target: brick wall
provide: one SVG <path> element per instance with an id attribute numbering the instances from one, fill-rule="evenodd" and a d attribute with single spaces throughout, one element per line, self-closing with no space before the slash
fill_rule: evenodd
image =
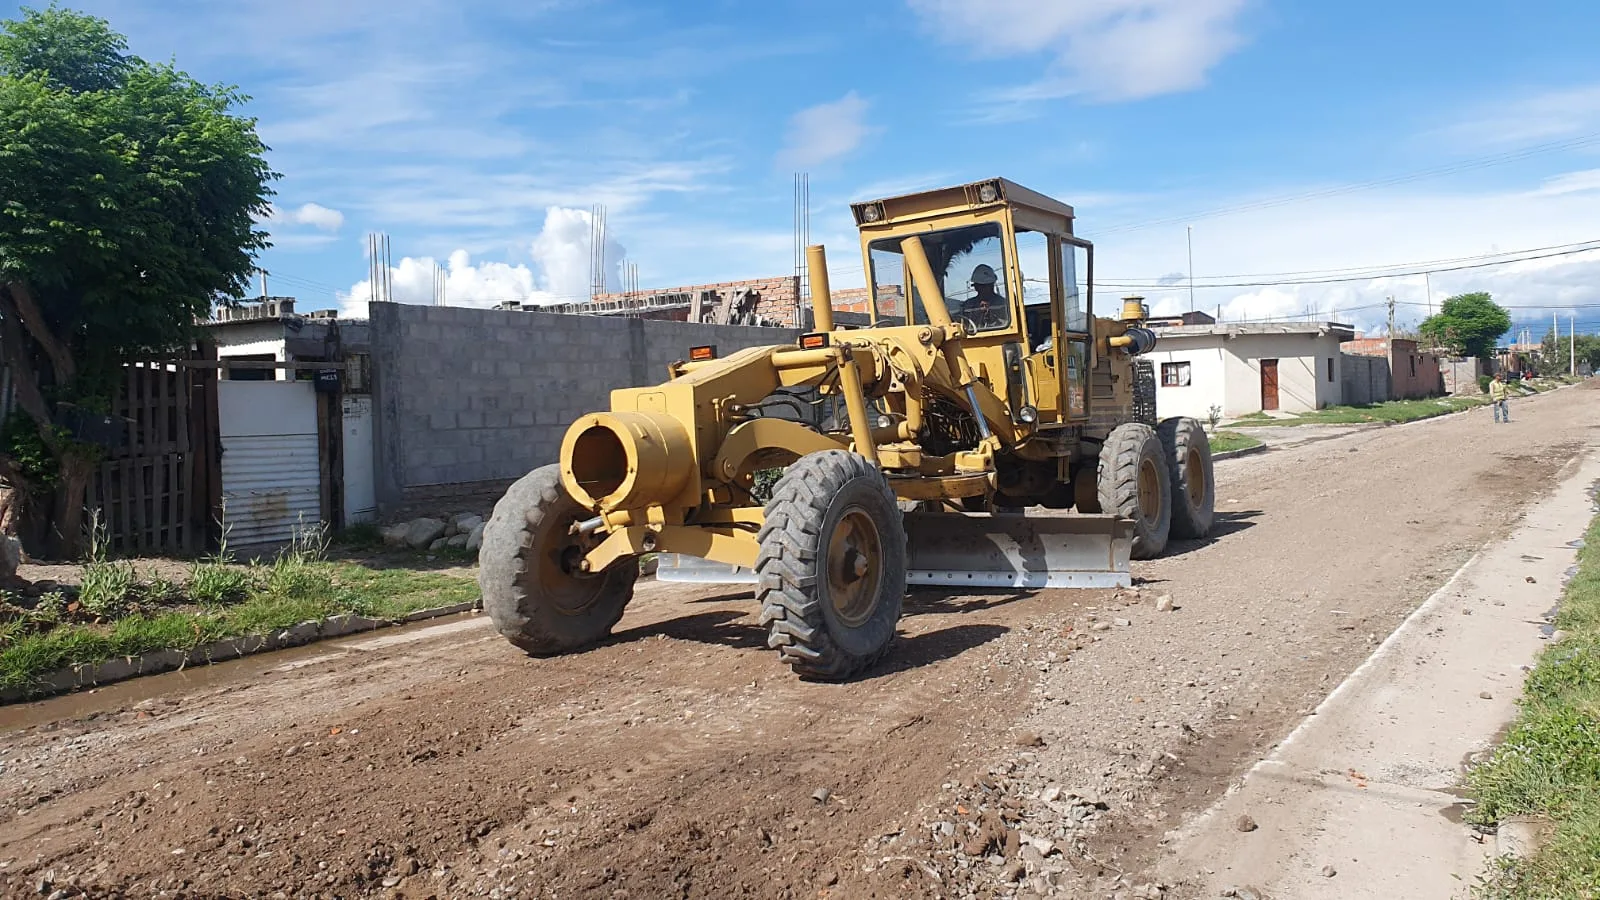
<path id="1" fill-rule="evenodd" d="M 793 327 L 795 318 L 798 281 L 793 275 L 649 289 L 631 293 L 615 292 L 598 295 L 590 302 L 565 304 L 543 307 L 545 311 L 571 314 L 628 316 L 664 320 L 684 321 L 697 300 L 702 304 L 708 318 L 728 293 L 742 294 L 754 291 L 759 297 L 755 311 L 756 316 L 764 322 L 782 327 Z"/>
<path id="2" fill-rule="evenodd" d="M 716 344 L 723 355 L 749 346 L 793 343 L 797 330 L 706 325 L 616 317 L 376 303 L 371 306 L 371 357 L 375 405 L 374 466 L 380 510 L 386 513 L 428 496 L 470 493 L 478 486 L 491 492 L 536 467 L 556 460 L 566 427 L 581 414 L 608 407 L 611 389 L 665 382 L 669 362 L 684 358 L 690 345 Z"/>

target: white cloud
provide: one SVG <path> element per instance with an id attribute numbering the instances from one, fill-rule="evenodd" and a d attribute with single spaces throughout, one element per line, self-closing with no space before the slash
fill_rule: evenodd
<path id="1" fill-rule="evenodd" d="M 1043 53 L 1052 59 L 1045 74 L 1033 83 L 1003 93 L 1004 99 L 1017 102 L 1082 95 L 1101 100 L 1129 100 L 1188 90 L 1203 84 L 1210 69 L 1245 43 L 1236 23 L 1248 0 L 990 0 L 981 4 L 965 0 L 906 0 L 910 6 L 940 38 L 989 58 Z"/>
<path id="2" fill-rule="evenodd" d="M 778 156 L 778 164 L 785 168 L 805 169 L 822 165 L 846 156 L 860 146 L 872 130 L 866 120 L 869 103 L 852 90 L 838 100 L 817 105 L 800 111 L 791 118 L 783 147 Z"/>
<path id="3" fill-rule="evenodd" d="M 1452 140 L 1479 146 L 1505 146 L 1558 141 L 1575 138 L 1600 128 L 1600 84 L 1589 84 L 1531 93 L 1497 96 L 1446 129 L 1444 135 Z"/>
<path id="4" fill-rule="evenodd" d="M 1551 196 L 1600 190 L 1600 169 L 1591 169 L 1566 174 L 1549 179 L 1533 194 L 1539 196 Z"/>
<path id="5" fill-rule="evenodd" d="M 344 224 L 344 216 L 340 211 L 326 207 L 313 202 L 308 202 L 293 212 L 293 221 L 325 231 L 337 231 Z"/>
<path id="6" fill-rule="evenodd" d="M 343 213 L 338 210 L 326 207 L 314 202 L 309 202 L 293 209 L 286 209 L 273 205 L 269 205 L 266 221 L 273 224 L 302 225 L 328 232 L 337 232 L 342 226 L 345 219 Z"/>
<path id="7" fill-rule="evenodd" d="M 549 207 L 542 230 L 529 247 L 533 265 L 488 261 L 474 263 L 468 250 L 455 249 L 442 266 L 431 256 L 403 257 L 389 271 L 389 297 L 396 302 L 429 305 L 434 304 L 436 278 L 443 278 L 446 305 L 486 308 L 508 301 L 543 305 L 587 300 L 590 288 L 591 212 L 580 209 Z M 373 282 L 365 279 L 337 297 L 342 315 L 349 318 L 367 317 Z M 625 254 L 624 247 L 608 234 L 605 244 L 607 289 L 619 287 L 618 266 Z"/>

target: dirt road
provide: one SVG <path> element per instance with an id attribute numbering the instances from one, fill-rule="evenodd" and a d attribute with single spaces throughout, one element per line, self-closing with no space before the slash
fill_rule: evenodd
<path id="1" fill-rule="evenodd" d="M 1026 595 L 912 594 L 898 647 L 885 668 L 847 686 L 799 683 L 766 650 L 749 595 L 645 585 L 610 643 L 580 655 L 539 661 L 519 655 L 478 618 L 318 647 L 0 712 L 0 886 L 6 896 L 51 895 L 227 897 L 288 896 L 588 897 L 1161 896 L 1141 875 L 1161 853 L 1161 835 L 1213 799 L 1487 538 L 1511 521 L 1600 430 L 1600 390 L 1566 390 L 1518 403 L 1515 425 L 1491 427 L 1486 410 L 1219 463 L 1219 534 L 1135 569 L 1143 595 L 1053 591 Z M 1170 594 L 1177 609 L 1157 611 L 1158 594 Z"/>

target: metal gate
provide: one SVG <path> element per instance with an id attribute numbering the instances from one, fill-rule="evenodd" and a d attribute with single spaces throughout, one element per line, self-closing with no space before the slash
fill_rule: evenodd
<path id="1" fill-rule="evenodd" d="M 298 528 L 316 525 L 322 518 L 317 406 L 313 385 L 308 381 L 225 381 L 219 382 L 219 414 L 222 451 L 221 474 L 227 538 L 232 547 L 289 542 Z"/>

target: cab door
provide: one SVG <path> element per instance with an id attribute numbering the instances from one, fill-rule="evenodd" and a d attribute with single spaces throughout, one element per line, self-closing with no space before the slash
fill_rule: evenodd
<path id="1" fill-rule="evenodd" d="M 1021 400 L 1037 410 L 1039 425 L 1058 424 L 1064 421 L 1062 378 L 1055 351 L 1055 324 L 1062 314 L 1061 293 L 1057 288 L 1059 282 L 1056 238 L 1042 232 L 1018 230 L 1016 234 L 1017 256 L 1022 285 L 1022 310 L 1023 322 L 1020 366 L 1023 371 L 1026 396 Z"/>
<path id="2" fill-rule="evenodd" d="M 1082 422 L 1089 418 L 1089 381 L 1092 362 L 1093 282 L 1093 244 L 1068 236 L 1053 237 L 1055 252 L 1054 294 L 1058 299 L 1058 311 L 1054 318 L 1054 346 L 1062 350 L 1055 366 L 1059 378 L 1065 422 Z"/>

